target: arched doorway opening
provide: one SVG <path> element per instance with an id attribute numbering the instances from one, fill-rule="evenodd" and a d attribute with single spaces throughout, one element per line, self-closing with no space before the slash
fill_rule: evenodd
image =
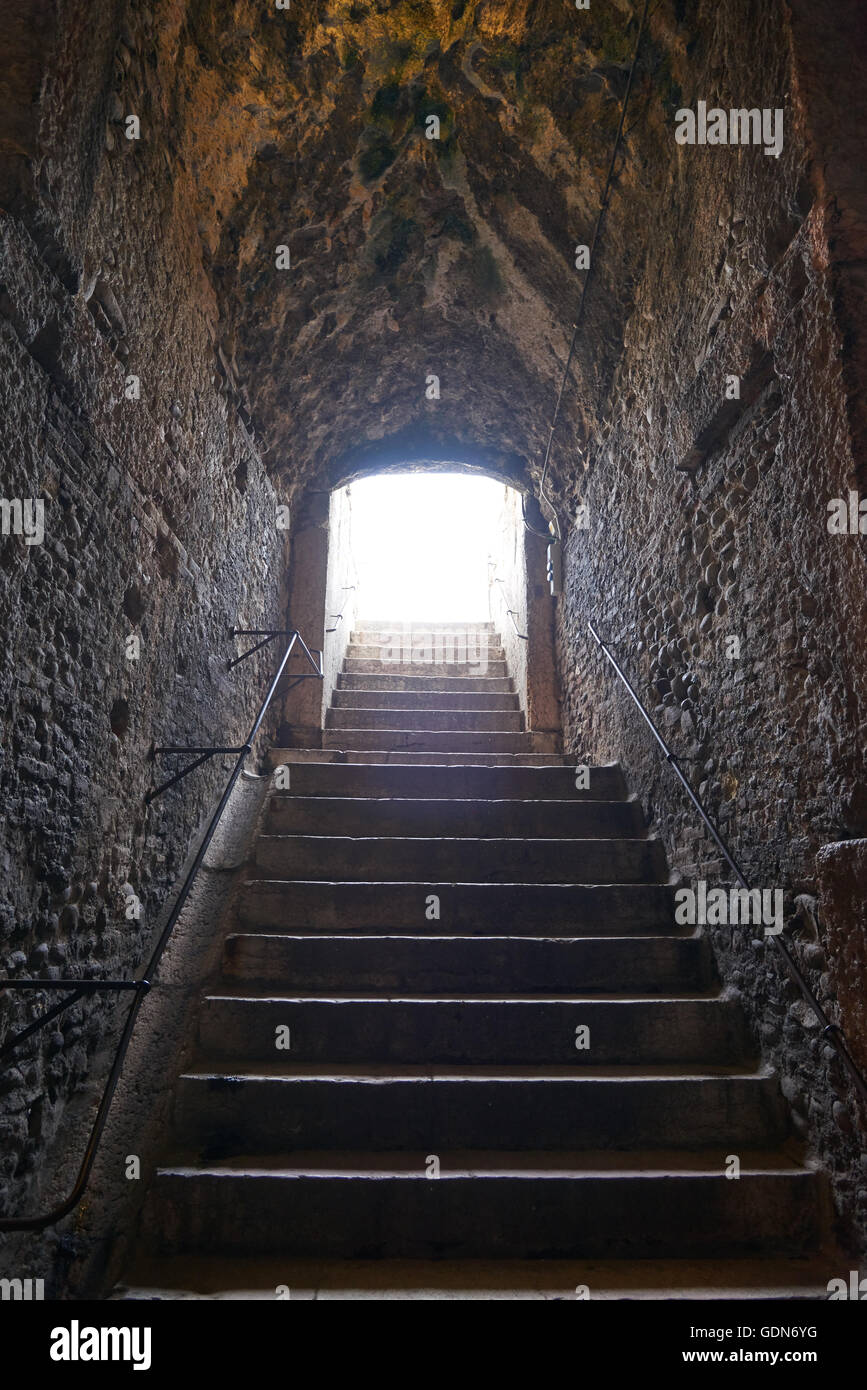
<path id="1" fill-rule="evenodd" d="M 453 645 L 448 658 L 478 662 L 479 629 L 487 631 L 502 650 L 529 730 L 560 730 L 560 712 L 554 661 L 554 602 L 546 572 L 547 540 L 524 525 L 521 493 L 506 480 L 475 467 L 438 463 L 379 469 L 368 466 L 332 489 L 304 497 L 291 533 L 290 620 L 323 649 L 325 678 L 321 685 L 307 681 L 287 695 L 278 739 L 286 747 L 320 748 L 325 715 L 354 631 L 377 631 L 377 641 L 396 643 L 413 660 L 436 661 L 436 633 Z M 470 637 L 459 651 L 452 650 L 462 637 Z"/>

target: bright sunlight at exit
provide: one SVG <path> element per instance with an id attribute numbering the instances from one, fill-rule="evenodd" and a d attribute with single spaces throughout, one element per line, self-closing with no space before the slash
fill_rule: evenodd
<path id="1" fill-rule="evenodd" d="M 516 495 L 513 490 L 488 478 L 456 473 L 391 473 L 362 479 L 351 483 L 351 546 L 358 583 L 357 612 L 362 618 L 408 622 L 481 622 L 492 617 L 490 590 L 504 551 L 512 551 Z"/>

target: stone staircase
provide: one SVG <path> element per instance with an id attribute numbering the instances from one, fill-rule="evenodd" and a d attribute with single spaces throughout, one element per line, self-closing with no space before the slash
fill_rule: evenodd
<path id="1" fill-rule="evenodd" d="M 291 750 L 291 760 L 388 764 L 536 766 L 562 763 L 559 738 L 550 732 L 526 732 L 514 685 L 507 672 L 504 650 L 492 624 L 449 624 L 418 629 L 387 622 L 369 625 L 353 634 L 327 717 L 322 749 Z"/>
<path id="2" fill-rule="evenodd" d="M 238 916 L 225 941 L 221 976 L 200 1006 L 198 1062 L 178 1080 L 171 1151 L 150 1186 L 124 1297 L 273 1296 L 276 1283 L 308 1295 L 407 1297 L 409 1288 L 440 1296 L 567 1296 L 586 1283 L 592 1296 L 750 1293 L 821 1296 L 828 1274 L 816 1273 L 824 1227 L 824 1181 L 798 1157 L 775 1075 L 758 1067 L 738 1002 L 719 989 L 704 939 L 675 924 L 663 848 L 648 836 L 617 766 L 594 767 L 581 791 L 553 735 L 528 732 L 493 629 L 443 628 L 411 633 L 412 649 L 383 660 L 381 624 L 353 634 L 328 714 L 322 750 L 273 750 L 273 764 L 289 766 L 290 788 L 270 795 Z M 463 653 L 446 649 L 448 634 L 465 640 Z"/>

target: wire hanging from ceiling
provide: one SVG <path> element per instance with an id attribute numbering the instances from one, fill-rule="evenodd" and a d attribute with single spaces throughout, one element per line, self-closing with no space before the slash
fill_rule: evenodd
<path id="1" fill-rule="evenodd" d="M 582 322 L 587 293 L 595 263 L 595 254 L 605 213 L 608 207 L 609 194 L 621 142 L 626 114 L 632 89 L 641 43 L 648 15 L 649 0 L 644 1 L 632 62 L 622 103 L 618 125 L 601 201 L 589 247 L 589 264 L 583 281 L 575 320 L 548 436 L 539 488 L 540 495 L 553 514 L 554 534 L 558 542 L 562 542 L 562 533 L 556 507 L 544 488 L 549 466 L 552 446 L 559 417 L 566 384 Z M 522 497 L 522 511 L 526 528 L 538 535 L 546 535 L 529 525 L 526 518 L 526 499 Z"/>

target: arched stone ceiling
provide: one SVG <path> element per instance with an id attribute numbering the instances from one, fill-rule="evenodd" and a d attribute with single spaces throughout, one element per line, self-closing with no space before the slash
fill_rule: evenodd
<path id="1" fill-rule="evenodd" d="M 255 0 L 191 0 L 174 33 L 162 31 L 163 59 L 176 67 L 174 127 L 192 180 L 204 263 L 218 298 L 222 350 L 245 394 L 270 463 L 291 477 L 327 484 L 354 471 L 386 439 L 388 457 L 444 458 L 460 452 L 517 479 L 538 471 L 581 287 L 574 247 L 592 239 L 642 9 L 623 0 L 593 0 L 589 11 L 564 0 L 333 0 L 278 9 Z M 642 255 L 648 196 L 664 187 L 670 164 L 671 132 L 662 133 L 679 101 L 673 70 L 685 52 L 686 35 L 665 3 L 645 33 L 621 154 L 564 412 L 552 479 L 567 487 L 581 467 L 575 444 L 587 436 L 605 403 Z M 427 375 L 440 377 L 440 400 L 425 399 Z M 429 115 L 440 117 L 440 140 L 425 138 Z M 277 246 L 290 247 L 290 269 L 276 268 Z"/>

